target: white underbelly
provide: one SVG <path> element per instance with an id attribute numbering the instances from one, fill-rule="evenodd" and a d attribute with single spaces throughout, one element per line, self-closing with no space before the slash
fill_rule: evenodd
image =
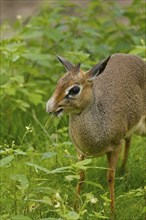
<path id="1" fill-rule="evenodd" d="M 128 130 L 128 134 L 125 136 L 129 136 L 133 133 L 134 133 L 141 136 L 146 136 L 146 116 L 142 116 L 140 120 L 137 125 L 133 127 L 129 132 Z"/>
<path id="2" fill-rule="evenodd" d="M 135 129 L 135 133 L 142 136 L 146 136 L 146 116 L 143 116 L 138 124 Z"/>

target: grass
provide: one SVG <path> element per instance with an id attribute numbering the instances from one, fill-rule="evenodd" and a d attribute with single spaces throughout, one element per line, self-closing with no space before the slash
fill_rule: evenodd
<path id="1" fill-rule="evenodd" d="M 75 63 L 81 62 L 84 70 L 90 69 L 93 65 L 111 54 L 118 52 L 137 55 L 145 60 L 145 2 L 134 0 L 129 7 L 121 7 L 113 1 L 99 1 L 89 1 L 88 9 L 68 1 L 59 1 L 54 5 L 53 0 L 48 6 L 44 6 L 35 16 L 28 18 L 26 22 L 23 18 L 17 19 L 13 22 L 8 22 L 4 21 L 2 25 L 2 35 L 5 36 L 1 43 L 0 49 L 2 54 L 1 59 L 0 83 L 1 87 L 0 96 L 1 107 L 0 116 L 1 121 L 0 158 L 0 186 L 1 190 L 0 203 L 0 220 L 86 220 L 109 219 L 109 192 L 106 180 L 107 165 L 106 157 L 95 158 L 91 160 L 86 160 L 82 163 L 78 163 L 75 149 L 68 137 L 68 119 L 64 117 L 63 119 L 48 117 L 45 111 L 46 102 L 51 95 L 55 87 L 57 81 L 62 75 L 63 70 L 56 60 L 56 54 L 63 56 Z M 116 220 L 144 220 L 146 211 L 144 207 L 146 202 L 145 173 L 145 151 L 146 139 L 134 135 L 126 171 L 123 175 L 120 170 L 121 158 L 120 156 L 117 168 L 115 186 L 116 208 Z M 78 212 L 73 211 L 73 205 L 75 197 L 75 188 L 79 175 L 80 167 L 86 170 L 86 179 L 82 189 L 81 194 L 78 199 Z M 13 36 L 7 36 L 10 30 L 12 30 Z"/>
<path id="2" fill-rule="evenodd" d="M 40 153 L 31 146 L 31 142 L 29 143 L 30 147 L 27 152 L 22 151 L 23 145 L 19 147 L 13 144 L 13 150 L 7 146 L 7 157 L 6 158 L 13 155 L 14 157 L 11 161 L 7 161 L 2 164 L 1 169 L 1 219 L 28 219 L 23 216 L 29 216 L 30 219 L 83 219 L 81 220 L 94 219 L 109 218 L 109 193 L 106 178 L 106 169 L 107 165 L 106 161 L 106 157 L 95 158 L 91 161 L 87 161 L 83 167 L 86 171 L 86 179 L 82 189 L 80 197 L 78 199 L 79 208 L 78 213 L 73 211 L 73 205 L 75 197 L 75 188 L 78 177 L 78 172 L 81 165 L 77 166 L 77 159 L 75 150 L 71 143 L 69 143 L 66 126 L 62 129 L 58 129 L 58 133 L 52 146 L 48 146 L 45 153 Z M 146 196 L 145 193 L 145 169 L 144 165 L 145 161 L 144 155 L 145 151 L 145 138 L 134 136 L 130 153 L 127 165 L 127 169 L 123 176 L 120 169 L 121 157 L 119 159 L 116 175 L 115 187 L 116 207 L 116 219 L 121 220 L 144 220 L 145 216 L 145 209 L 144 209 Z M 27 135 L 33 135 L 30 127 Z M 47 138 L 43 141 L 47 142 Z M 59 141 L 65 139 L 65 141 Z"/>

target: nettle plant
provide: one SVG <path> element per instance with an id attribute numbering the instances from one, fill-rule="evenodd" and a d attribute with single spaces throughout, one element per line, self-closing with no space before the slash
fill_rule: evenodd
<path id="1" fill-rule="evenodd" d="M 2 54 L 1 59 L 1 99 L 2 107 L 1 116 L 5 125 L 2 129 L 2 136 L 11 141 L 13 135 L 17 136 L 19 141 L 24 132 L 24 125 L 29 112 L 29 120 L 31 123 L 35 120 L 32 115 L 32 108 L 42 121 L 46 121 L 46 116 L 43 111 L 47 97 L 47 90 L 51 94 L 53 90 L 55 83 L 60 76 L 59 65 L 56 65 L 54 53 L 58 54 L 62 54 L 74 63 L 79 61 L 86 64 L 82 67 L 88 69 L 96 62 L 102 59 L 108 55 L 117 52 L 133 53 L 144 57 L 145 52 L 144 31 L 145 16 L 144 13 L 144 2 L 133 1 L 133 4 L 128 8 L 121 8 L 113 3 L 102 4 L 98 1 L 89 3 L 88 10 L 76 5 L 68 3 L 68 7 L 64 7 L 65 2 L 59 3 L 57 8 L 54 9 L 53 5 L 46 7 L 39 12 L 38 15 L 28 20 L 25 25 L 22 18 L 18 17 L 12 28 L 15 34 L 12 38 L 1 40 L 1 50 Z M 18 135 L 12 123 L 16 119 L 15 115 L 21 119 L 17 121 L 17 127 L 19 127 L 19 133 Z M 4 34 L 10 26 L 10 25 L 4 23 L 2 28 Z M 129 27 L 128 32 L 125 28 L 125 21 Z M 11 131 L 8 138 L 7 131 Z M 72 16 L 67 15 L 72 12 Z M 105 16 L 108 11 L 109 15 Z M 11 108 L 7 107 L 11 104 Z M 70 8 L 72 5 L 72 11 Z"/>
<path id="2" fill-rule="evenodd" d="M 76 162 L 75 152 L 68 137 L 67 118 L 49 118 L 45 111 L 45 106 L 49 95 L 51 95 L 59 78 L 63 75 L 64 69 L 57 64 L 55 58 L 56 54 L 66 57 L 74 63 L 83 62 L 82 69 L 87 70 L 96 63 L 111 54 L 117 52 L 130 53 L 145 58 L 145 15 L 144 11 L 146 2 L 134 0 L 130 6 L 125 8 L 120 7 L 113 2 L 93 1 L 89 2 L 88 8 L 64 1 L 58 2 L 56 7 L 51 3 L 40 10 L 36 15 L 25 20 L 20 15 L 15 22 L 3 22 L 1 29 L 1 33 L 3 37 L 0 44 L 1 58 L 0 84 L 1 84 L 0 92 L 1 112 L 0 110 L 1 126 L 0 155 L 2 160 L 0 162 L 2 180 L 1 185 L 2 189 L 1 204 L 1 219 L 41 219 L 48 218 L 73 220 L 78 219 L 87 219 L 108 218 L 109 214 L 109 202 L 107 193 L 105 189 L 101 174 L 98 180 L 93 178 L 94 172 L 103 173 L 103 161 L 99 160 L 98 167 L 94 160 L 85 160 L 84 164 Z M 117 198 L 125 188 L 129 191 L 122 197 L 117 199 L 118 214 L 119 218 L 123 218 L 123 212 L 126 220 L 136 215 L 138 219 L 143 219 L 145 209 L 142 209 L 144 188 L 134 191 L 130 188 L 133 184 L 136 190 L 140 185 L 143 185 L 143 160 L 139 154 L 141 149 L 137 147 L 141 139 L 134 139 L 133 156 L 136 152 L 136 158 L 131 157 L 129 163 L 133 169 L 135 179 L 130 176 L 130 172 L 127 173 L 126 177 L 117 177 L 117 181 L 122 184 L 116 188 Z M 74 185 L 79 177 L 78 172 L 79 169 L 89 169 L 88 175 L 84 190 L 80 199 L 79 213 L 75 212 L 72 209 Z M 128 206 L 134 207 L 133 211 L 125 212 L 127 205 L 126 201 L 128 201 Z M 121 183 L 126 179 L 127 183 L 126 187 Z M 98 183 L 100 179 L 102 186 Z M 11 34 L 7 34 L 11 30 Z"/>

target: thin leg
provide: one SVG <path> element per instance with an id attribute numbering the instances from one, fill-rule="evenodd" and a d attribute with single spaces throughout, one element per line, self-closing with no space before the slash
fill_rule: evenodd
<path id="1" fill-rule="evenodd" d="M 121 145 L 119 146 L 113 151 L 107 153 L 108 164 L 109 170 L 108 168 L 107 179 L 108 183 L 110 192 L 111 208 L 111 212 L 113 216 L 115 211 L 114 208 L 114 187 L 115 173 L 116 165 L 118 158 L 121 148 Z"/>
<path id="2" fill-rule="evenodd" d="M 79 175 L 80 175 L 79 181 L 76 187 L 76 196 L 74 204 L 74 209 L 77 209 L 77 197 L 80 193 L 82 184 L 83 184 L 85 177 L 85 172 L 82 170 L 81 170 Z M 80 161 L 84 160 L 84 156 L 82 155 L 78 155 L 78 157 L 79 161 Z"/>
<path id="3" fill-rule="evenodd" d="M 85 178 L 85 172 L 82 170 L 81 170 L 79 175 L 80 175 L 79 181 L 77 185 L 76 190 L 77 195 L 79 195 L 81 190 L 81 187 Z M 79 160 L 80 161 L 84 160 L 84 156 L 82 155 L 80 155 L 78 156 Z"/>
<path id="4" fill-rule="evenodd" d="M 80 175 L 79 181 L 76 188 L 76 192 L 79 196 L 81 189 L 81 187 L 84 181 L 85 177 L 85 173 L 82 169 L 82 172 L 81 170 L 79 175 Z"/>
<path id="5" fill-rule="evenodd" d="M 121 166 L 123 170 L 125 169 L 128 158 L 130 146 L 131 144 L 131 138 L 132 140 L 131 136 L 130 138 L 125 139 L 125 147 L 123 156 L 122 165 Z"/>

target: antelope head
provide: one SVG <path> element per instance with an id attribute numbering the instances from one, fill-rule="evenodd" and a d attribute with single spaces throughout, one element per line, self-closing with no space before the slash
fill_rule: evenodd
<path id="1" fill-rule="evenodd" d="M 63 65 L 67 71 L 64 75 L 65 76 L 61 77 L 57 83 L 56 89 L 51 97 L 48 101 L 46 107 L 46 111 L 55 115 L 59 115 L 64 112 L 69 113 L 77 114 L 81 113 L 91 100 L 92 93 L 92 89 L 93 81 L 97 76 L 103 72 L 110 58 L 110 56 L 96 65 L 88 71 L 86 72 L 80 69 L 80 63 L 76 65 L 74 65 L 70 62 L 59 56 L 58 55 L 58 59 Z"/>

